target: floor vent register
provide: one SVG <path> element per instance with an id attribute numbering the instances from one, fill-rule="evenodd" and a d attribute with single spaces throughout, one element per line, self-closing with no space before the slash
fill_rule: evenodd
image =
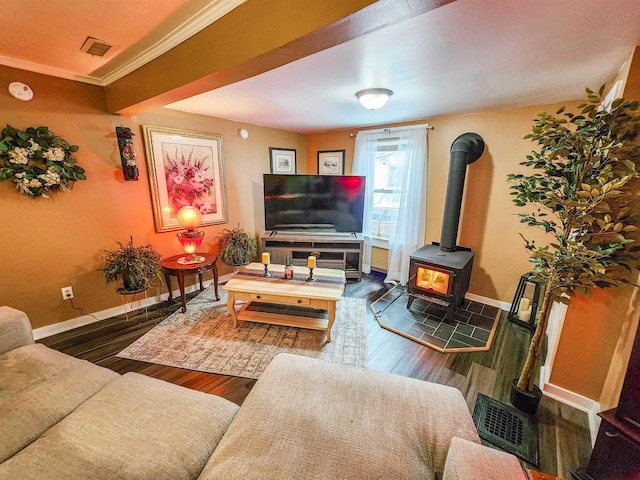
<path id="1" fill-rule="evenodd" d="M 479 434 L 480 438 L 494 446 L 513 454 L 533 465 L 538 466 L 538 449 L 537 426 L 531 417 L 509 405 L 505 404 L 479 393 L 473 413 L 473 419 Z"/>

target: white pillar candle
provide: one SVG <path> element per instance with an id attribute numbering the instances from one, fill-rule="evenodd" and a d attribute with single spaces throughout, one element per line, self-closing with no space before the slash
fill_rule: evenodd
<path id="1" fill-rule="evenodd" d="M 269 264 L 270 262 L 270 253 L 268 252 L 263 252 L 262 255 L 262 263 L 265 264 Z"/>
<path id="2" fill-rule="evenodd" d="M 308 259 L 308 268 L 315 268 L 316 266 L 316 257 L 314 256 L 309 256 Z"/>
<path id="3" fill-rule="evenodd" d="M 530 320 L 531 313 L 531 309 L 530 308 L 528 309 L 523 311 L 519 311 L 518 317 L 520 321 L 527 322 Z"/>
<path id="4" fill-rule="evenodd" d="M 529 308 L 530 304 L 530 302 L 529 298 L 524 297 L 519 301 L 518 311 L 525 311 Z"/>

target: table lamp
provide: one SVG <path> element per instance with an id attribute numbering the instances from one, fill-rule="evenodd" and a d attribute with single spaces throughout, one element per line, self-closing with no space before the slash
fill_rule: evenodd
<path id="1" fill-rule="evenodd" d="M 202 243 L 204 232 L 194 230 L 202 223 L 202 214 L 198 209 L 192 206 L 185 206 L 180 209 L 177 214 L 177 220 L 182 227 L 186 228 L 187 232 L 178 232 L 177 237 L 184 251 L 190 255 L 179 258 L 178 263 L 184 264 L 199 263 L 205 261 L 204 257 L 196 255 L 195 253 Z"/>

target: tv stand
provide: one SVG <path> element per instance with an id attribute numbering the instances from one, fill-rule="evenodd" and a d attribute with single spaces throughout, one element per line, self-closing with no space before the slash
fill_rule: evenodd
<path id="1" fill-rule="evenodd" d="M 317 268 L 330 268 L 343 270 L 347 279 L 361 280 L 363 241 L 362 234 L 354 233 L 318 232 L 313 233 L 308 231 L 297 232 L 293 231 L 268 231 L 261 237 L 261 250 L 271 253 L 271 262 L 284 265 L 288 256 L 292 265 L 307 266 L 307 256 L 317 254 Z"/>

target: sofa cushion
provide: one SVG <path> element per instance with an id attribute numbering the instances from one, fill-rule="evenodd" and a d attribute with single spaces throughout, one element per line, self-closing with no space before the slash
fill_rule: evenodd
<path id="1" fill-rule="evenodd" d="M 89 363 L 49 348 L 41 344 L 31 344 L 8 351 L 0 356 L 0 405 L 6 401 L 35 386 L 47 381 L 61 372 L 81 364 L 89 364 Z M 96 370 L 103 368 L 94 366 Z"/>
<path id="2" fill-rule="evenodd" d="M 129 479 L 177 480 L 196 478 L 202 469 L 238 409 L 236 405 L 220 397 L 196 391 L 133 373 L 128 373 L 109 384 L 34 442 L 0 466 L 0 479 L 32 479 Z"/>
<path id="3" fill-rule="evenodd" d="M 0 433 L 0 462 L 4 461 L 33 441 L 111 381 L 115 380 L 119 375 L 109 370 L 61 353 L 38 344 L 34 344 L 12 350 L 0 355 Z"/>
<path id="4" fill-rule="evenodd" d="M 0 354 L 21 346 L 34 343 L 33 333 L 27 315 L 23 312 L 7 306 L 0 306 Z"/>
<path id="5" fill-rule="evenodd" d="M 107 369 L 101 368 L 86 362 L 82 362 L 73 367 L 65 369 L 50 377 L 45 381 L 37 384 L 4 401 L 0 406 L 0 462 L 4 461 L 38 438 L 43 433 L 61 420 L 107 384 L 119 377 L 119 375 Z"/>
<path id="6" fill-rule="evenodd" d="M 443 470 L 450 439 L 456 436 L 479 442 L 470 413 L 461 393 L 453 388 L 366 369 L 326 363 L 315 359 L 280 353 L 269 366 L 253 388 L 201 475 L 200 479 L 282 479 L 305 478 L 346 479 L 363 478 L 398 479 L 434 479 L 434 472 Z"/>
<path id="7" fill-rule="evenodd" d="M 511 454 L 464 440 L 460 438 L 453 438 L 446 462 L 443 480 L 466 480 L 475 478 L 480 479 L 505 480 L 528 480 L 517 458 Z"/>

